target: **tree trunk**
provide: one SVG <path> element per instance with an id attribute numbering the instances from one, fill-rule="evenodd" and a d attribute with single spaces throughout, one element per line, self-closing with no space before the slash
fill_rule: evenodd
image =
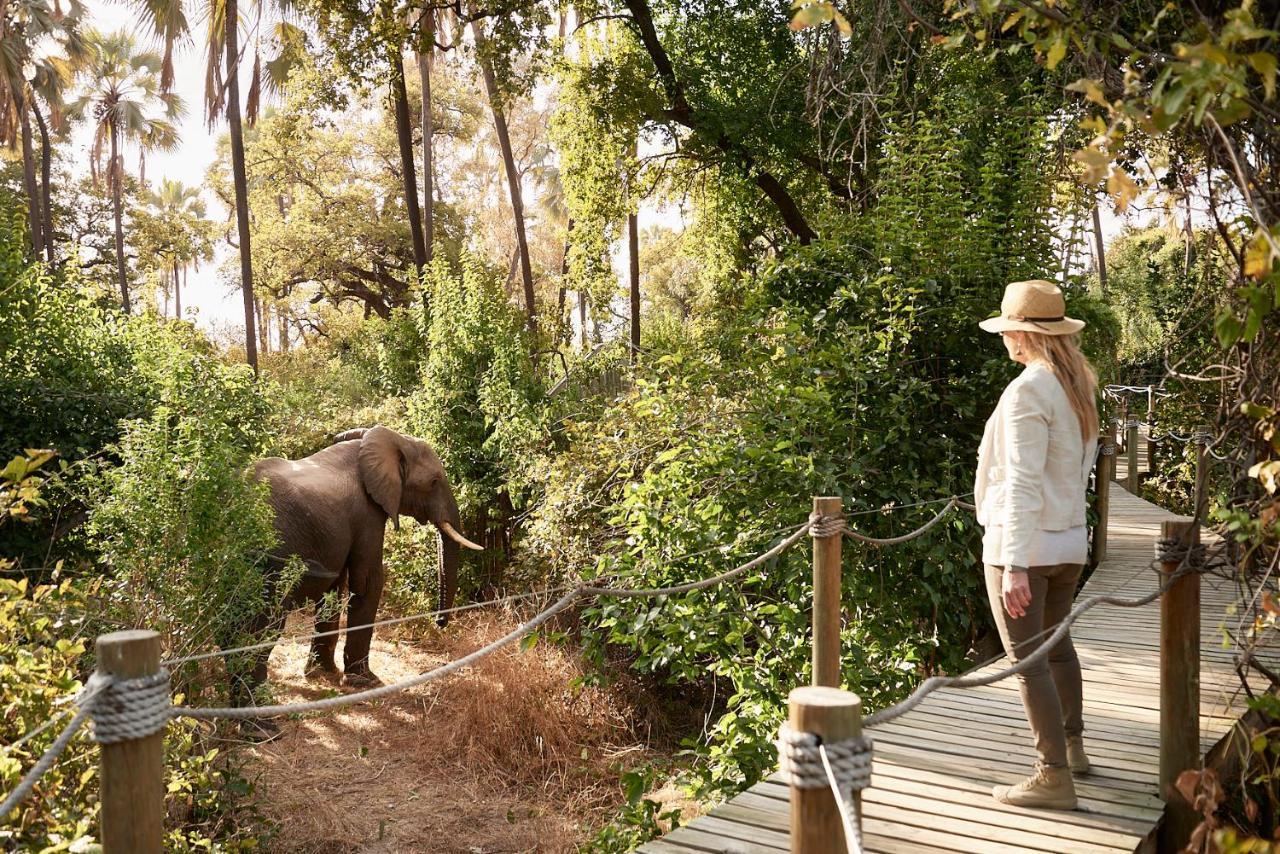
<path id="1" fill-rule="evenodd" d="M 265 321 L 269 319 L 269 310 L 265 304 L 265 299 L 255 299 L 256 321 L 259 339 L 259 350 L 264 355 L 270 352 L 269 343 L 269 328 Z"/>
<path id="2" fill-rule="evenodd" d="M 486 59 L 481 59 L 482 76 L 493 115 L 496 133 L 499 143 L 507 177 L 515 227 L 527 318 L 529 328 L 536 330 L 537 324 L 534 288 L 523 211 L 521 176 L 516 168 L 507 125 L 491 63 Z M 473 30 L 478 51 L 483 55 L 485 39 L 479 24 L 473 23 Z"/>
<path id="3" fill-rule="evenodd" d="M 236 0 L 228 0 L 225 9 L 225 38 L 227 62 L 227 123 L 232 139 L 232 176 L 236 185 L 236 229 L 241 257 L 241 292 L 244 298 L 244 360 L 253 368 L 253 375 L 257 376 L 257 331 L 253 322 L 253 259 L 248 231 L 248 183 L 244 169 L 244 136 L 239 108 L 239 13 Z"/>
<path id="4" fill-rule="evenodd" d="M 426 250 L 423 237 L 421 216 L 418 203 L 418 193 L 415 164 L 403 67 L 403 58 L 398 46 L 391 57 L 391 91 L 394 108 L 398 145 L 401 162 L 405 200 L 412 240 L 415 267 L 420 278 L 426 263 Z"/>
<path id="5" fill-rule="evenodd" d="M 129 314 L 131 310 L 130 296 L 125 271 L 122 218 L 122 186 L 123 172 L 118 153 L 118 128 L 113 122 L 110 128 L 110 154 L 111 158 L 108 171 L 108 178 L 112 192 L 114 227 L 114 242 L 117 259 L 117 277 L 122 299 L 122 307 L 125 314 Z"/>
<path id="6" fill-rule="evenodd" d="M 43 217 L 41 229 L 47 263 L 54 264 L 54 243 L 52 221 L 51 190 L 51 170 L 52 148 L 47 124 L 34 98 L 31 105 L 41 137 L 41 210 Z"/>
<path id="7" fill-rule="evenodd" d="M 279 346 L 280 352 L 285 353 L 289 352 L 290 346 L 288 327 L 287 319 L 284 312 L 278 310 L 277 314 L 278 326 Z"/>
<path id="8" fill-rule="evenodd" d="M 178 320 L 182 320 L 181 288 L 182 279 L 186 274 L 186 265 L 184 265 L 180 272 L 176 259 L 174 265 L 174 284 L 175 306 L 175 315 Z"/>
<path id="9" fill-rule="evenodd" d="M 28 203 L 28 222 L 33 255 L 37 260 L 40 256 L 43 246 L 41 227 L 40 205 L 35 174 L 35 163 L 30 122 L 26 107 L 25 94 L 22 83 L 13 88 L 14 106 L 19 116 L 22 148 L 24 189 Z"/>
<path id="10" fill-rule="evenodd" d="M 1184 276 L 1189 277 L 1195 260 L 1195 238 L 1192 220 L 1192 214 L 1190 193 L 1188 190 L 1185 195 L 1185 205 L 1186 209 L 1185 226 L 1184 271 Z"/>
<path id="11" fill-rule="evenodd" d="M 640 275 L 638 231 L 638 213 L 632 212 L 627 217 L 629 256 L 630 324 L 630 341 L 631 345 L 630 360 L 633 365 L 637 362 L 640 343 Z"/>
<path id="12" fill-rule="evenodd" d="M 569 255 L 571 247 L 571 237 L 574 223 L 573 218 L 569 216 L 566 227 L 566 235 L 564 243 L 560 273 L 560 280 L 557 298 L 557 310 L 556 321 L 557 329 L 561 329 L 560 324 L 565 322 L 564 316 L 567 297 L 567 275 L 569 267 Z M 556 338 L 559 339 L 559 331 Z M 571 333 L 571 323 L 569 327 Z"/>
<path id="13" fill-rule="evenodd" d="M 426 262 L 430 265 L 434 254 L 434 151 L 434 126 L 432 110 L 431 77 L 435 35 L 433 12 L 423 10 L 423 31 L 417 62 L 421 88 L 421 118 L 423 157 L 423 229 Z"/>
<path id="14" fill-rule="evenodd" d="M 1107 297 L 1108 288 L 1104 241 L 1100 221 L 1099 208 L 1096 197 L 1092 213 L 1092 219 L 1095 242 L 1095 249 L 1101 296 L 1104 301 Z"/>
<path id="15" fill-rule="evenodd" d="M 585 290 L 578 290 L 578 308 L 580 328 L 580 332 L 581 350 L 585 353 L 588 347 L 588 339 L 587 294 Z"/>
<path id="16" fill-rule="evenodd" d="M 245 326 L 246 360 L 257 376 L 258 371 L 252 271 L 251 241 L 247 194 L 247 184 L 238 81 L 238 0 L 225 0 L 225 47 L 227 115 L 231 145 L 237 227 L 239 246 Z"/>

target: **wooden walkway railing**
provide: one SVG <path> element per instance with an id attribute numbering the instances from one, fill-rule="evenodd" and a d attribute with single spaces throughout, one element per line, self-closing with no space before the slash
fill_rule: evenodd
<path id="1" fill-rule="evenodd" d="M 870 731 L 875 744 L 871 787 L 861 793 L 865 852 L 979 852 L 983 854 L 1156 851 L 1155 829 L 1165 810 L 1160 791 L 1160 599 L 1144 607 L 1123 609 L 1103 605 L 1086 612 L 1071 630 L 1085 682 L 1086 745 L 1094 768 L 1076 781 L 1080 807 L 1072 812 L 1047 812 L 1000 805 L 991 798 L 992 785 L 1013 783 L 1027 774 L 1035 757 L 1016 683 L 1011 679 L 982 688 L 938 690 L 907 715 Z M 638 849 L 649 854 L 772 854 L 789 851 L 789 788 L 774 776 L 704 816 Z M 1162 524 L 1180 518 L 1111 484 L 1107 553 L 1082 590 L 1081 597 L 1115 591 L 1129 598 L 1154 591 L 1161 581 L 1150 567 Z M 1234 593 L 1231 581 L 1203 574 L 1201 584 L 1200 747 L 1205 751 L 1229 730 L 1246 706 L 1229 651 L 1222 649 L 1220 627 Z M 1280 662 L 1280 650 L 1268 650 L 1262 656 Z M 1004 659 L 984 669 L 993 672 L 1009 665 Z M 833 839 L 832 854 L 843 848 Z"/>

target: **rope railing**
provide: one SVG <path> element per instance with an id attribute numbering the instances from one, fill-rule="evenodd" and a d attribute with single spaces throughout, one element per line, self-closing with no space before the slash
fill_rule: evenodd
<path id="1" fill-rule="evenodd" d="M 125 680 L 97 672 L 74 699 L 75 715 L 0 806 L 0 817 L 7 815 L 31 792 L 38 780 L 54 763 L 86 720 L 93 721 L 93 740 L 103 745 L 149 737 L 174 718 L 250 720 L 289 714 L 323 712 L 384 698 L 453 675 L 530 635 L 576 603 L 591 598 L 653 598 L 691 593 L 732 581 L 781 556 L 806 537 L 815 539 L 815 596 L 820 542 L 847 538 L 876 547 L 898 545 L 926 535 L 956 509 L 976 510 L 975 505 L 955 496 L 852 512 L 848 516 L 867 515 L 943 503 L 942 507 L 920 526 L 898 536 L 874 537 L 851 528 L 843 512 L 833 516 L 815 511 L 806 521 L 772 535 L 785 534 L 775 545 L 724 573 L 685 583 L 643 589 L 599 583 L 601 579 L 349 627 L 345 630 L 401 624 L 433 616 L 560 593 L 561 597 L 498 639 L 439 667 L 393 683 L 310 701 L 239 707 L 196 707 L 172 704 L 168 671 L 162 667 L 149 676 Z M 1204 571 L 1203 549 L 1173 540 L 1157 540 L 1157 560 L 1166 565 L 1176 559 L 1177 566 L 1152 593 L 1127 599 L 1118 594 L 1138 577 L 1137 573 L 1117 590 L 1089 597 L 1075 606 L 1031 654 L 994 673 L 929 677 L 901 702 L 867 716 L 861 725 L 870 728 L 889 723 L 917 707 L 931 694 L 943 688 L 975 688 L 1006 680 L 1041 663 L 1081 616 L 1099 604 L 1136 608 L 1157 600 L 1186 575 Z M 871 745 L 865 737 L 829 742 L 783 728 L 778 741 L 784 775 L 797 788 L 829 788 L 837 806 L 850 852 L 861 852 L 861 834 L 852 797 L 870 783 Z M 173 666 L 223 655 L 267 649 L 278 641 L 168 659 L 162 665 Z M 23 737 L 15 747 L 52 727 L 65 711 Z M 290 639 L 296 641 L 339 634 L 339 629 Z M 815 604 L 815 651 L 817 647 L 817 609 Z M 605 576 L 615 585 L 621 574 Z"/>
<path id="2" fill-rule="evenodd" d="M 1161 539 L 1157 541 L 1157 561 L 1169 561 L 1171 556 L 1179 560 L 1179 568 L 1166 576 L 1157 589 L 1147 595 L 1128 599 L 1111 594 L 1096 594 L 1080 602 L 1048 633 L 1048 637 L 1030 655 L 995 673 L 983 675 L 937 676 L 928 678 L 903 701 L 867 716 L 863 725 L 869 728 L 887 723 L 913 710 L 931 694 L 944 688 L 970 688 L 987 686 L 1019 674 L 1037 665 L 1049 656 L 1058 642 L 1069 632 L 1072 624 L 1093 607 L 1104 604 L 1127 608 L 1144 606 L 1158 599 L 1182 576 L 1204 571 L 1204 552 L 1202 546 L 1189 547 L 1177 541 Z M 1028 641 L 1042 636 L 1047 632 L 1042 632 Z"/>

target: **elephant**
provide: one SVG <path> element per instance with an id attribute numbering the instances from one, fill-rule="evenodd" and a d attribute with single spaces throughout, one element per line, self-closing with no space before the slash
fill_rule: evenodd
<path id="1" fill-rule="evenodd" d="M 340 609 L 320 601 L 329 593 L 349 590 L 348 625 L 346 636 L 342 684 L 359 688 L 382 684 L 369 668 L 369 653 L 375 619 L 386 579 L 383 558 L 385 526 L 388 518 L 397 530 L 401 514 L 423 523 L 431 522 L 440 532 L 438 622 L 445 625 L 456 594 L 460 548 L 483 549 L 460 533 L 459 507 L 439 456 L 426 442 L 379 425 L 340 432 L 327 448 L 296 462 L 278 457 L 262 459 L 253 466 L 252 478 L 267 485 L 279 544 L 269 558 L 269 582 L 278 580 L 292 555 L 301 559 L 305 570 L 288 591 L 278 591 L 269 583 L 267 592 L 284 606 L 254 627 L 278 637 L 287 610 L 316 601 L 316 632 L 337 632 Z M 334 658 L 337 635 L 312 639 L 307 674 L 338 674 Z M 254 658 L 250 682 L 236 694 L 265 682 L 269 649 Z"/>

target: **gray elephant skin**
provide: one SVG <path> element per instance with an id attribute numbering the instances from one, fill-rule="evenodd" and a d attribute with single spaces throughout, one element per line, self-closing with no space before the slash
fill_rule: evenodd
<path id="1" fill-rule="evenodd" d="M 341 610 L 319 600 L 334 592 L 339 603 L 344 586 L 350 592 L 345 649 L 342 684 L 360 688 L 381 683 L 368 667 L 372 631 L 386 579 L 383 560 L 384 533 L 388 518 L 398 530 L 401 514 L 440 530 L 439 609 L 452 609 L 457 586 L 460 546 L 481 549 L 461 534 L 458 504 L 440 458 L 426 442 L 380 426 L 341 432 L 329 447 L 298 461 L 270 457 L 254 464 L 254 479 L 268 484 L 280 545 L 270 558 L 269 578 L 278 579 L 288 559 L 296 554 L 306 567 L 303 575 L 282 598 L 284 607 L 255 627 L 278 636 L 286 611 L 316 601 L 316 632 L 337 632 Z M 312 640 L 307 672 L 335 674 L 336 633 Z M 254 659 L 250 684 L 232 688 L 240 697 L 267 678 L 268 649 Z M 442 625 L 448 621 L 447 613 L 437 618 Z"/>

